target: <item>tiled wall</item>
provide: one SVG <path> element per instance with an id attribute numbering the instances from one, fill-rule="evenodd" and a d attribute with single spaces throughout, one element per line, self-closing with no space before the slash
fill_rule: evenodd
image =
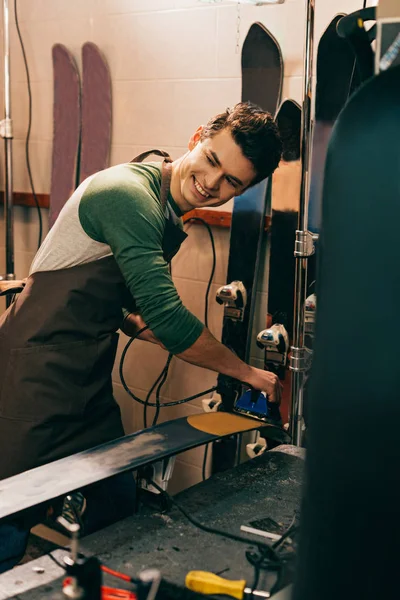
<path id="1" fill-rule="evenodd" d="M 81 45 L 90 39 L 102 49 L 110 66 L 113 90 L 113 120 L 111 165 L 126 161 L 136 154 L 151 147 L 160 147 L 169 151 L 174 158 L 184 152 L 191 133 L 213 114 L 240 100 L 240 53 L 236 52 L 237 43 L 241 46 L 251 23 L 261 21 L 277 39 L 282 48 L 285 72 L 283 96 L 302 101 L 303 42 L 305 19 L 305 0 L 287 0 L 283 5 L 258 7 L 243 5 L 239 9 L 231 2 L 205 4 L 197 0 L 52 0 L 18 0 L 20 25 L 29 64 L 33 97 L 33 120 L 30 151 L 34 182 L 38 192 L 49 192 L 50 185 L 52 122 L 52 79 L 51 48 L 54 43 L 62 43 L 69 47 L 80 64 Z M 174 280 L 185 304 L 202 319 L 204 312 L 204 297 L 212 261 L 208 233 L 200 226 L 191 226 L 189 238 L 173 264 Z M 27 101 L 26 78 L 11 5 L 12 115 L 14 122 L 14 190 L 30 191 L 24 156 L 24 141 L 27 125 Z M 162 349 L 137 341 L 130 349 L 126 362 L 126 381 L 142 398 L 161 370 L 166 357 Z M 216 374 L 175 360 L 162 400 L 176 400 L 213 386 Z M 25 276 L 35 252 L 38 227 L 36 210 L 17 207 L 15 211 L 15 256 L 17 277 Z M 210 297 L 209 321 L 211 330 L 218 338 L 221 328 L 222 309 L 214 302 L 216 288 L 225 282 L 229 241 L 229 231 L 216 229 L 217 266 Z M 200 480 L 203 450 L 189 452 L 179 458 L 172 489 L 177 490 Z M 339 12 L 350 12 L 362 6 L 362 0 L 316 0 L 316 33 L 317 39 L 332 17 Z M 128 398 L 114 370 L 115 394 L 121 405 L 127 430 L 131 431 L 142 426 L 141 410 Z M 258 303 L 255 330 L 263 328 L 267 301 L 267 272 L 264 266 L 257 293 Z M 161 419 L 169 419 L 199 411 L 202 403 L 198 400 L 188 405 L 165 409 Z M 4 220 L 0 217 L 0 271 L 4 272 Z M 261 355 L 254 349 L 252 362 L 261 366 Z M 4 168 L 2 159 L 0 177 L 4 181 Z M 47 211 L 42 211 L 46 230 Z M 1 115 L 4 95 L 1 89 Z M 121 339 L 120 352 L 126 339 Z"/>

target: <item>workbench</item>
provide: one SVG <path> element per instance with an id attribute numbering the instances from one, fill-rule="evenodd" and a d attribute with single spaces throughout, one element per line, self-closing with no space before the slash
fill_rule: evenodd
<path id="1" fill-rule="evenodd" d="M 158 568 L 165 579 L 174 584 L 183 586 L 186 573 L 191 570 L 203 570 L 219 573 L 230 579 L 245 579 L 252 585 L 254 569 L 246 560 L 245 553 L 249 546 L 199 530 L 193 525 L 175 508 L 165 514 L 157 510 L 146 507 L 137 514 L 82 539 L 80 546 L 81 552 L 96 556 L 105 564 L 114 569 L 133 576 L 144 568 Z M 271 524 L 275 522 L 286 528 L 300 509 L 301 486 L 304 464 L 304 451 L 291 445 L 279 447 L 226 472 L 218 474 L 174 497 L 196 520 L 213 527 L 268 543 L 268 540 L 249 534 L 240 533 L 240 525 L 248 525 L 271 531 Z M 46 555 L 35 560 L 17 567 L 0 576 L 0 600 L 12 598 L 27 600 L 64 600 L 61 590 L 63 571 Z M 285 546 L 285 557 L 287 561 L 286 578 L 288 583 L 293 577 L 295 557 L 295 543 Z M 60 561 L 66 553 L 62 550 L 57 550 L 52 554 Z M 110 580 L 114 586 L 117 580 Z"/>

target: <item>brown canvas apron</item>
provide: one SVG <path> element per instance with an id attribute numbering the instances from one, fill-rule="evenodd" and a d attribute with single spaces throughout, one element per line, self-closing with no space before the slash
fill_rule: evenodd
<path id="1" fill-rule="evenodd" d="M 84 265 L 52 271 L 36 272 L 29 277 L 24 289 L 17 299 L 0 318 L 0 480 L 10 476 L 124 435 L 119 408 L 113 397 L 111 375 L 118 342 L 117 330 L 122 322 L 122 307 L 132 310 L 135 302 L 127 289 L 114 257 L 110 256 Z M 164 258 L 170 261 L 187 235 L 167 218 L 163 241 Z M 161 205 L 165 208 L 169 191 L 171 174 L 171 160 L 167 154 L 158 150 L 142 154 L 131 162 L 140 162 L 149 154 L 154 153 L 164 157 L 161 188 Z"/>

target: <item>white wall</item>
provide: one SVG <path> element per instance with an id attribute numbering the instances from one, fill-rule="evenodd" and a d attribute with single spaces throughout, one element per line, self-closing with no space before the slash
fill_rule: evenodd
<path id="1" fill-rule="evenodd" d="M 48 193 L 50 188 L 52 133 L 52 77 L 51 48 L 54 43 L 63 43 L 72 51 L 80 64 L 80 48 L 85 41 L 93 41 L 101 48 L 109 63 L 112 78 L 113 118 L 111 164 L 128 161 L 136 154 L 151 147 L 159 147 L 169 151 L 174 159 L 185 151 L 190 134 L 213 114 L 241 100 L 240 53 L 236 52 L 238 14 L 236 5 L 228 1 L 208 5 L 195 0 L 50 0 L 18 0 L 19 18 L 30 68 L 33 98 L 33 123 L 31 137 L 31 159 L 36 192 Z M 287 0 L 283 5 L 255 7 L 243 4 L 240 9 L 239 45 L 241 46 L 251 24 L 256 21 L 263 23 L 277 39 L 282 49 L 285 70 L 283 96 L 302 102 L 303 45 L 305 21 L 305 0 Z M 185 304 L 202 319 L 204 311 L 204 296 L 211 267 L 211 252 L 207 233 L 201 226 L 192 226 L 188 240 L 173 264 L 174 280 Z M 12 113 L 14 124 L 14 190 L 30 191 L 24 156 L 24 141 L 27 125 L 27 101 L 26 78 L 11 6 Z M 164 351 L 138 341 L 132 347 L 126 360 L 126 380 L 142 398 L 162 368 L 166 357 Z M 175 360 L 162 399 L 174 400 L 190 395 L 212 386 L 216 379 L 215 374 Z M 37 235 L 37 216 L 35 210 L 16 207 L 15 212 L 15 256 L 17 277 L 25 276 L 35 252 Z M 214 301 L 216 288 L 225 283 L 229 238 L 229 231 L 216 229 L 217 269 L 212 288 L 210 304 L 210 329 L 216 335 L 220 335 L 222 310 Z M 179 458 L 172 489 L 178 490 L 199 480 L 203 450 L 193 450 Z M 316 33 L 318 38 L 333 16 L 339 12 L 350 12 L 361 7 L 363 0 L 316 0 Z M 141 413 L 125 393 L 115 372 L 115 394 L 122 407 L 127 432 L 141 427 Z M 258 304 L 256 330 L 264 327 L 267 299 L 267 272 L 264 264 L 257 292 Z M 165 409 L 161 418 L 168 419 L 200 411 L 200 400 L 189 405 Z M 4 220 L 0 217 L 0 272 L 4 272 Z M 261 355 L 255 348 L 253 362 L 261 366 Z M 42 210 L 46 229 L 47 211 Z M 2 165 L 0 175 L 4 181 Z"/>

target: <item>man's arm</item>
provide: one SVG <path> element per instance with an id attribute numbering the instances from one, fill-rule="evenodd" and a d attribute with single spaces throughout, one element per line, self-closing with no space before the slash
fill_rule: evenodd
<path id="1" fill-rule="evenodd" d="M 176 355 L 180 360 L 238 379 L 256 389 L 264 391 L 268 394 L 270 401 L 280 403 L 281 399 L 281 385 L 277 376 L 270 372 L 255 368 L 247 364 L 240 359 L 224 345 L 217 341 L 205 326 L 200 336 L 186 351 Z M 146 326 L 139 314 L 130 313 L 125 319 L 121 328 L 124 333 L 131 336 L 136 335 L 139 330 Z M 164 347 L 148 328 L 138 338 L 154 343 Z"/>
<path id="2" fill-rule="evenodd" d="M 176 356 L 177 357 L 192 364 L 212 370 L 239 380 L 256 389 L 263 391 L 267 393 L 270 401 L 280 403 L 281 399 L 281 391 L 282 387 L 277 376 L 274 373 L 253 367 L 247 364 L 240 359 L 224 345 L 216 340 L 205 326 L 202 333 L 191 347 Z"/>
<path id="3" fill-rule="evenodd" d="M 146 328 L 138 337 L 139 339 L 153 343 L 160 346 L 164 349 L 166 349 L 164 345 L 161 342 L 146 325 L 143 320 L 139 313 L 128 313 L 125 317 L 120 327 L 121 331 L 130 337 L 136 336 L 140 330 Z"/>
<path id="4" fill-rule="evenodd" d="M 200 335 L 204 325 L 183 305 L 169 272 L 168 265 L 163 256 L 163 240 L 165 225 L 165 216 L 154 191 L 146 188 L 138 174 L 132 173 L 130 164 L 101 171 L 91 182 L 82 198 L 79 210 L 80 222 L 85 232 L 92 240 L 109 245 L 137 309 L 154 334 L 170 352 L 176 354 L 190 347 Z"/>

